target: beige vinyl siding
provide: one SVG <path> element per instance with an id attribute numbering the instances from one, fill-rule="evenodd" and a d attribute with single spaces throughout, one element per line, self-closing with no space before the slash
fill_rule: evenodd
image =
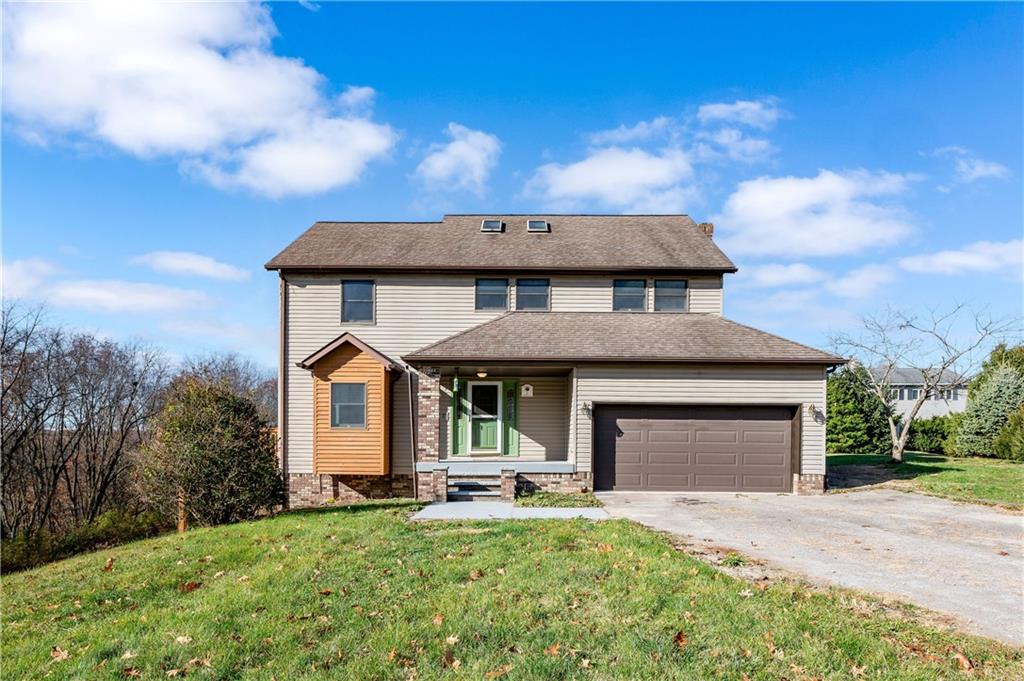
<path id="1" fill-rule="evenodd" d="M 716 277 L 694 277 L 688 278 L 688 296 L 689 312 L 714 314 L 721 316 L 723 312 L 723 287 L 722 276 Z"/>
<path id="2" fill-rule="evenodd" d="M 567 461 L 569 420 L 568 397 L 568 380 L 564 378 L 519 378 L 520 385 L 527 383 L 533 386 L 533 397 L 519 397 L 519 406 L 520 458 L 526 460 Z"/>
<path id="3" fill-rule="evenodd" d="M 569 311 L 582 311 L 599 312 L 612 310 L 612 277 L 551 277 L 551 310 L 556 312 Z"/>
<path id="4" fill-rule="evenodd" d="M 578 470 L 591 471 L 592 439 L 592 417 L 584 408 L 585 403 L 598 404 L 650 403 L 776 405 L 795 405 L 801 407 L 801 472 L 807 474 L 823 474 L 825 463 L 825 376 L 823 367 L 783 366 L 733 366 L 698 365 L 658 367 L 642 366 L 577 366 L 576 425 L 576 457 Z M 822 415 L 817 418 L 810 416 L 805 407 L 812 402 Z"/>

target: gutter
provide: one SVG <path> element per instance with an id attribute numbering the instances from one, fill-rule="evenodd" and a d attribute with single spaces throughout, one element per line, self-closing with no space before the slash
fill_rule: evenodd
<path id="1" fill-rule="evenodd" d="M 791 359 L 739 358 L 716 357 L 710 358 L 678 358 L 666 357 L 646 358 L 609 356 L 605 357 L 568 357 L 546 358 L 500 357 L 442 356 L 418 357 L 414 355 L 402 356 L 404 362 L 417 366 L 423 366 L 453 364 L 526 365 L 617 364 L 757 364 L 780 365 L 833 366 L 848 364 L 849 360 L 839 357 L 815 359 Z"/>

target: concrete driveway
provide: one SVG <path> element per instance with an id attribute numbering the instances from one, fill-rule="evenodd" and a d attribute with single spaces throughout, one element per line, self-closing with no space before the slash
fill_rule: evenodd
<path id="1" fill-rule="evenodd" d="M 834 584 L 902 599 L 955 617 L 966 630 L 1017 645 L 1024 645 L 1024 517 L 977 505 L 958 503 L 916 494 L 887 490 L 872 490 L 812 497 L 710 493 L 613 492 L 598 494 L 611 516 L 627 518 L 656 529 L 679 534 L 692 543 L 726 547 L 823 584 Z"/>

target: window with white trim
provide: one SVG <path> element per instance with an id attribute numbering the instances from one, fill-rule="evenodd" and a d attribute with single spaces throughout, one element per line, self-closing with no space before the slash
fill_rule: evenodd
<path id="1" fill-rule="evenodd" d="M 333 382 L 331 386 L 331 428 L 366 428 L 366 383 L 353 383 Z"/>
<path id="2" fill-rule="evenodd" d="M 370 280 L 342 280 L 341 285 L 341 323 L 372 323 L 374 319 L 374 282 Z"/>
<path id="3" fill-rule="evenodd" d="M 548 310 L 550 306 L 550 279 L 516 279 L 516 310 Z"/>
<path id="4" fill-rule="evenodd" d="M 646 283 L 645 279 L 627 280 L 618 280 L 613 280 L 613 311 L 645 311 L 646 293 Z"/>
<path id="5" fill-rule="evenodd" d="M 683 280 L 654 280 L 654 311 L 685 312 L 687 308 L 687 282 Z"/>

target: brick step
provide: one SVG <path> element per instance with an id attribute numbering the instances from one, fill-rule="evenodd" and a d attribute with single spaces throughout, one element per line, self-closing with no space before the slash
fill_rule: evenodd
<path id="1" fill-rule="evenodd" d="M 477 488 L 481 487 L 488 488 L 496 488 L 500 490 L 501 482 L 500 478 L 454 478 L 448 477 L 448 485 L 449 489 L 453 487 L 460 488 Z"/>

